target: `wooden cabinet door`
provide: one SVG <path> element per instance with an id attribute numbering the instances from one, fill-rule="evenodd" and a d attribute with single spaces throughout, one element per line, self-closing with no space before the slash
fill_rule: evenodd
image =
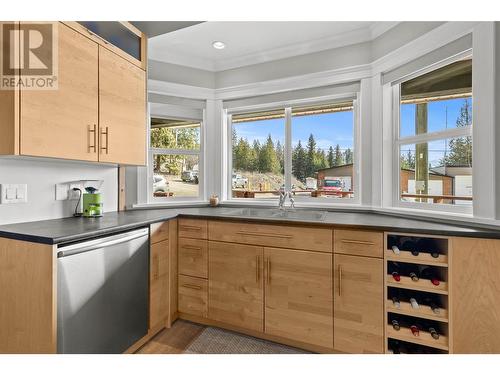
<path id="1" fill-rule="evenodd" d="M 333 313 L 332 254 L 296 250 L 269 248 L 264 248 L 265 282 L 265 333 L 324 347 L 333 348 Z"/>
<path id="2" fill-rule="evenodd" d="M 152 244 L 150 248 L 150 322 L 149 327 L 153 328 L 167 321 L 169 313 L 169 240 L 164 241 Z"/>
<path id="3" fill-rule="evenodd" d="M 99 161 L 123 164 L 138 165 L 146 165 L 146 103 L 145 72 L 130 62 L 104 48 L 99 46 Z"/>
<path id="4" fill-rule="evenodd" d="M 334 349 L 349 353 L 384 353 L 383 298 L 383 259 L 346 255 L 334 254 Z"/>
<path id="5" fill-rule="evenodd" d="M 263 247 L 215 242 L 209 241 L 209 310 L 208 314 L 209 318 L 235 326 L 256 331 L 263 331 Z"/>
<path id="6" fill-rule="evenodd" d="M 24 155 L 61 158 L 90 161 L 97 161 L 98 89 L 98 45 L 94 42 L 63 24 L 55 23 L 58 28 L 58 59 L 57 80 L 58 88 L 53 90 L 21 90 L 20 97 L 20 153 Z"/>

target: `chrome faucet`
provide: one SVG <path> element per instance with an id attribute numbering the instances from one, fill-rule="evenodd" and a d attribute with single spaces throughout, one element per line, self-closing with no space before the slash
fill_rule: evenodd
<path id="1" fill-rule="evenodd" d="M 285 205 L 287 197 L 289 198 L 290 202 L 290 208 L 295 208 L 295 201 L 290 191 L 281 191 L 280 189 L 279 194 L 279 209 L 283 210 L 287 209 Z"/>

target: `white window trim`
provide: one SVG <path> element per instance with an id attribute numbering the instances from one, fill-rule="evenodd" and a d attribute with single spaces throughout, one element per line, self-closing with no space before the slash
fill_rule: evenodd
<path id="1" fill-rule="evenodd" d="M 392 157 L 392 207 L 397 208 L 409 209 L 427 211 L 433 211 L 446 212 L 473 216 L 474 200 L 471 206 L 426 203 L 420 202 L 405 202 L 400 200 L 400 147 L 406 145 L 467 136 L 472 136 L 473 132 L 473 126 L 469 126 L 462 128 L 453 128 L 445 130 L 418 135 L 400 137 L 400 84 L 411 79 L 455 62 L 467 57 L 472 57 L 471 49 L 425 68 L 387 84 L 385 90 L 391 91 L 392 103 Z"/>
<path id="2" fill-rule="evenodd" d="M 151 206 L 167 206 L 199 203 L 205 205 L 208 201 L 206 194 L 205 163 L 205 135 L 206 111 L 203 109 L 203 119 L 172 116 L 167 114 L 155 115 L 150 115 L 149 119 L 149 124 L 151 123 L 151 118 L 165 118 L 200 122 L 200 146 L 199 150 L 176 149 L 150 148 L 150 143 L 151 127 L 149 126 L 147 131 L 148 137 L 148 153 L 147 176 L 147 197 L 144 205 Z M 153 160 L 153 154 L 174 155 L 199 155 L 199 172 L 198 197 L 154 197 L 152 188 L 153 174 L 152 166 Z"/>
<path id="3" fill-rule="evenodd" d="M 264 105 L 242 107 L 227 109 L 224 110 L 225 128 L 226 137 L 225 138 L 225 188 L 222 203 L 245 205 L 249 205 L 270 206 L 275 204 L 275 200 L 269 199 L 247 198 L 232 198 L 232 114 L 244 113 L 274 109 L 284 109 L 285 113 L 285 145 L 291 144 L 292 138 L 291 131 L 292 127 L 291 120 L 291 115 L 292 107 L 303 105 L 314 105 L 327 104 L 349 100 L 353 100 L 353 134 L 354 140 L 353 149 L 353 177 L 354 181 L 353 186 L 354 198 L 348 198 L 338 199 L 333 202 L 329 200 L 310 197 L 302 197 L 294 203 L 296 207 L 326 207 L 330 208 L 341 207 L 359 207 L 361 202 L 360 181 L 360 141 L 359 137 L 360 133 L 359 108 L 359 93 L 346 93 L 316 98 L 302 99 L 284 102 L 268 103 Z M 292 165 L 292 147 L 285 147 L 285 171 L 284 175 L 285 189 L 289 191 L 291 187 Z"/>

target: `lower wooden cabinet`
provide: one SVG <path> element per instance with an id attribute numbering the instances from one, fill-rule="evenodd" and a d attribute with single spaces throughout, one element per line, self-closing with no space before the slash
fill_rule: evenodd
<path id="1" fill-rule="evenodd" d="M 265 280 L 265 332 L 269 334 L 306 343 L 329 348 L 333 347 L 332 255 L 307 251 L 271 248 L 264 248 Z"/>
<path id="2" fill-rule="evenodd" d="M 179 312 L 202 317 L 206 318 L 208 313 L 208 283 L 206 279 L 195 277 L 179 275 L 179 287 L 178 306 Z"/>
<path id="3" fill-rule="evenodd" d="M 334 349 L 340 351 L 348 353 L 384 353 L 383 300 L 383 259 L 346 255 L 334 254 Z"/>
<path id="4" fill-rule="evenodd" d="M 263 248 L 258 246 L 242 245 L 209 241 L 209 277 L 208 281 L 209 287 L 209 303 L 208 318 L 234 326 L 257 331 L 263 331 L 264 318 L 263 313 Z"/>
<path id="5" fill-rule="evenodd" d="M 169 286 L 169 241 L 165 240 L 151 245 L 150 256 L 150 320 L 149 324 L 150 328 L 154 328 L 162 323 L 167 321 L 169 313 L 169 299 L 170 295 L 168 290 Z"/>

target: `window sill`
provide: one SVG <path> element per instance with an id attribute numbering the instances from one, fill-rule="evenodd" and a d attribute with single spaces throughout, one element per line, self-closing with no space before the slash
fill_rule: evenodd
<path id="1" fill-rule="evenodd" d="M 348 209 L 354 211 L 358 210 L 365 211 L 370 207 L 362 206 L 353 199 L 347 199 L 342 202 L 326 202 L 319 197 L 318 201 L 295 201 L 295 207 L 299 208 L 330 209 Z M 221 202 L 221 205 L 226 206 L 250 206 L 269 207 L 274 208 L 278 207 L 278 198 L 271 200 L 262 200 L 250 198 L 237 198 L 226 200 Z M 290 201 L 287 199 L 285 206 L 289 207 Z"/>
<path id="2" fill-rule="evenodd" d="M 132 209 L 155 208 L 165 208 L 188 207 L 203 207 L 209 205 L 209 201 L 174 201 L 170 202 L 157 202 L 143 203 L 139 203 L 132 205 Z"/>

